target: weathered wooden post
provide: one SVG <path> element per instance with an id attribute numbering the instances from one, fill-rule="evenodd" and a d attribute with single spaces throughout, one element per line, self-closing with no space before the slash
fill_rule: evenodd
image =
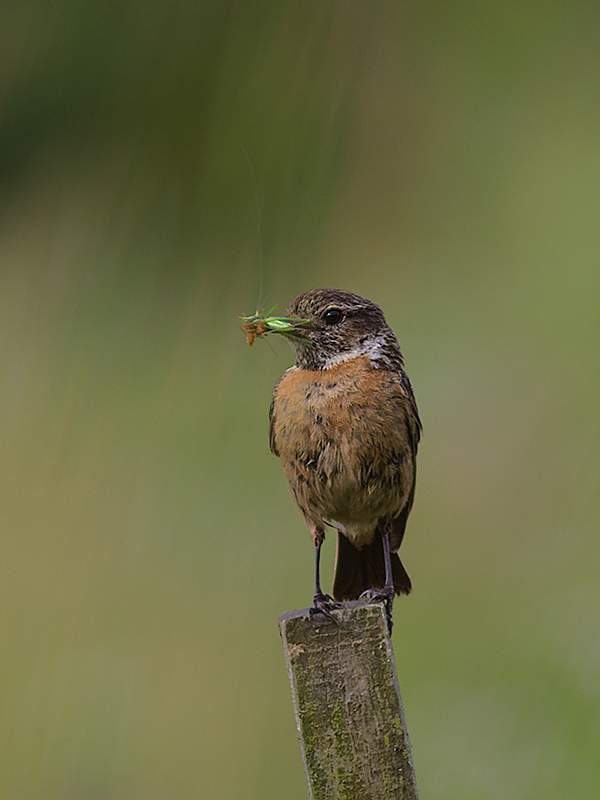
<path id="1" fill-rule="evenodd" d="M 314 800 L 417 800 L 418 796 L 410 745 L 383 604 L 352 601 L 333 611 L 337 624 L 321 615 L 310 617 L 307 609 L 284 613 L 279 621 L 292 691 L 293 702 L 310 798 Z"/>

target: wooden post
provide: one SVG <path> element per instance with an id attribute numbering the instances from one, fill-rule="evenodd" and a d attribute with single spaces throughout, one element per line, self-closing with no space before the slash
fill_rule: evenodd
<path id="1" fill-rule="evenodd" d="M 333 611 L 337 624 L 320 614 L 311 618 L 307 609 L 284 613 L 279 621 L 292 691 L 293 702 L 310 798 L 314 800 L 417 800 L 418 796 L 410 745 L 383 604 L 352 601 Z"/>

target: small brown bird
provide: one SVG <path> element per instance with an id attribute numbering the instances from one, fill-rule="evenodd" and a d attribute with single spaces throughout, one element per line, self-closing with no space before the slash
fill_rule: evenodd
<path id="1" fill-rule="evenodd" d="M 280 457 L 290 490 L 310 529 L 315 549 L 315 588 L 313 613 L 321 612 L 331 617 L 332 599 L 320 590 L 320 552 L 327 525 L 337 529 L 337 550 L 333 594 L 335 601 L 355 599 L 366 592 L 372 598 L 386 600 L 390 620 L 394 594 L 409 594 L 413 585 L 398 555 L 415 492 L 416 457 L 421 428 L 417 406 L 398 342 L 378 305 L 355 294 L 335 289 L 314 289 L 296 297 L 287 310 L 288 318 L 299 319 L 291 332 L 283 332 L 294 348 L 297 363 L 286 371 L 274 388 L 270 411 L 270 444 L 272 452 Z"/>

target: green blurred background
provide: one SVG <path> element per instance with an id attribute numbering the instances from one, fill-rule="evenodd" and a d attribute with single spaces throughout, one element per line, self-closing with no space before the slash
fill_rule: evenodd
<path id="1" fill-rule="evenodd" d="M 428 800 L 543 800 L 597 797 L 600 778 L 599 400 L 600 282 L 600 6 L 591 2 L 359 2 L 355 0 L 163 1 L 25 0 L 3 10 L 0 92 L 0 284 L 2 469 L 0 795 L 8 800 L 155 800 L 189 798 L 302 800 L 306 792 L 277 623 L 279 613 L 311 602 L 311 541 L 266 441 L 271 386 L 293 358 L 284 341 L 247 349 L 237 317 L 277 303 L 281 312 L 295 294 L 318 285 L 346 288 L 381 303 L 402 344 L 424 422 L 417 498 L 403 551 L 416 591 L 396 604 L 395 650 L 422 797 Z M 253 168 L 262 224 L 262 298 L 255 192 L 242 146 Z"/>

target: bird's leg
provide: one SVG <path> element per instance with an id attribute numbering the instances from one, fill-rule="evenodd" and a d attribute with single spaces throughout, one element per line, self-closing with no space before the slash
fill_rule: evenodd
<path id="1" fill-rule="evenodd" d="M 394 586 L 390 548 L 390 531 L 391 523 L 388 522 L 382 529 L 381 534 L 382 538 L 385 572 L 385 583 L 383 591 L 389 594 L 393 602 L 394 592 Z"/>
<path id="2" fill-rule="evenodd" d="M 390 540 L 389 536 L 391 525 L 391 521 L 387 521 L 380 527 L 384 562 L 385 573 L 384 586 L 380 589 L 371 589 L 364 592 L 361 596 L 367 597 L 375 602 L 383 601 L 385 606 L 389 631 L 391 635 L 393 624 L 392 612 L 395 593 L 391 560 L 390 545 Z"/>
<path id="3" fill-rule="evenodd" d="M 320 613 L 337 623 L 330 610 L 338 606 L 329 595 L 322 593 L 320 578 L 320 557 L 321 547 L 325 536 L 324 529 L 319 526 L 315 525 L 311 527 L 311 532 L 315 549 L 314 554 L 314 573 L 315 591 L 313 601 L 313 605 L 309 612 L 311 616 Z"/>
<path id="4" fill-rule="evenodd" d="M 323 539 L 321 539 L 315 544 L 314 557 L 314 571 L 315 593 L 315 598 L 324 599 L 324 596 L 321 589 L 320 572 L 320 555 Z"/>
<path id="5" fill-rule="evenodd" d="M 382 530 L 382 540 L 384 557 L 385 571 L 385 585 L 383 589 L 385 596 L 385 604 L 390 636 L 393 628 L 393 616 L 392 614 L 395 592 L 392 569 L 390 547 L 390 531 L 391 523 L 388 523 Z"/>

